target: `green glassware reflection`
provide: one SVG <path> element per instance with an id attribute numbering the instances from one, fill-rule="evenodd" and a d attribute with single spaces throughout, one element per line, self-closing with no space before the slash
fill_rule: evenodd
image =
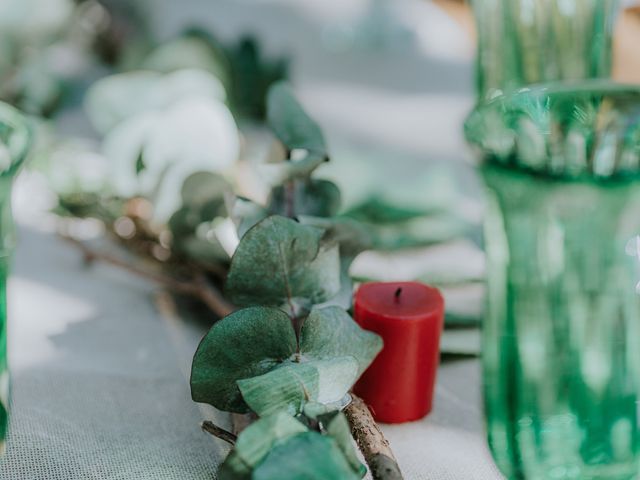
<path id="1" fill-rule="evenodd" d="M 9 408 L 9 374 L 7 360 L 6 282 L 8 273 L 11 253 L 15 245 L 15 229 L 11 211 L 11 197 L 13 181 L 27 155 L 32 139 L 31 130 L 23 116 L 13 108 L 0 103 L 0 454 L 4 449 L 4 442 L 7 432 Z"/>
<path id="2" fill-rule="evenodd" d="M 612 32 L 618 4 L 617 0 L 471 0 L 478 34 L 476 68 L 476 79 L 479 98 L 490 98 L 502 92 L 535 83 L 569 79 L 609 78 L 612 64 Z"/>
<path id="3" fill-rule="evenodd" d="M 488 196 L 485 232 L 488 272 L 488 299 L 483 331 L 484 401 L 489 442 L 495 461 L 508 479 L 633 479 L 640 475 L 640 291 L 640 89 L 590 81 L 573 87 L 542 86 L 499 97 L 475 109 L 464 127 L 469 141 L 479 152 Z"/>

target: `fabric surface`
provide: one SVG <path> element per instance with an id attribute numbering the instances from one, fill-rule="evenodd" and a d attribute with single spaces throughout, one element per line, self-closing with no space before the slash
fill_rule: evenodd
<path id="1" fill-rule="evenodd" d="M 154 294 L 149 285 L 111 268 L 98 265 L 86 268 L 78 251 L 52 236 L 23 230 L 9 287 L 10 356 L 12 376 L 12 405 L 7 455 L 0 463 L 0 480 L 143 480 L 212 479 L 217 463 L 227 451 L 225 446 L 200 430 L 199 424 L 206 416 L 190 399 L 188 381 L 189 362 L 202 330 L 184 323 L 175 324 L 159 315 L 153 303 Z M 218 421 L 224 424 L 227 420 L 221 416 Z"/>

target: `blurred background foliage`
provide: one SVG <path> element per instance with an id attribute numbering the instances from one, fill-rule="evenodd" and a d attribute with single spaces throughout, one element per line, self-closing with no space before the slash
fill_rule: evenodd
<path id="1" fill-rule="evenodd" d="M 287 183 L 295 175 L 293 194 L 304 215 L 337 219 L 335 235 L 358 239 L 343 274 L 357 281 L 412 278 L 450 288 L 475 288 L 482 283 L 482 269 L 451 266 L 438 261 L 438 246 L 454 244 L 477 249 L 479 235 L 476 216 L 467 208 L 476 203 L 452 166 L 411 161 L 415 167 L 399 167 L 393 175 L 377 166 L 407 163 L 394 152 L 364 148 L 341 149 L 327 162 L 320 162 L 307 171 L 304 163 L 295 161 L 304 149 L 287 150 L 265 125 L 267 90 L 278 81 L 290 79 L 292 67 L 290 52 L 265 48 L 258 32 L 221 40 L 213 29 L 195 23 L 166 38 L 159 38 L 149 24 L 149 3 L 120 0 L 3 0 L 0 5 L 3 41 L 0 59 L 0 98 L 30 114 L 38 129 L 38 139 L 28 176 L 48 192 L 48 208 L 60 218 L 58 228 L 66 235 L 80 230 L 73 226 L 80 219 L 92 219 L 108 237 L 162 269 L 181 275 L 194 264 L 215 284 L 221 285 L 232 253 L 245 229 L 267 213 L 286 213 Z M 387 22 L 387 3 L 373 1 L 353 29 L 337 23 L 328 32 L 333 40 L 324 46 L 330 50 L 347 46 L 364 51 L 409 46 L 413 38 L 390 16 Z M 450 327 L 475 327 L 479 321 L 480 307 L 451 302 L 447 319 Z M 477 331 L 473 329 L 469 338 L 453 343 L 450 352 L 464 354 L 477 352 Z M 292 171 L 303 167 L 302 177 Z"/>

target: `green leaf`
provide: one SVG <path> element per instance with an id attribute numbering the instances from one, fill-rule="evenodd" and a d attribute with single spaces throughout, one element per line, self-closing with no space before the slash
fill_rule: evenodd
<path id="1" fill-rule="evenodd" d="M 379 196 L 372 196 L 371 198 L 347 211 L 344 215 L 351 218 L 370 223 L 393 223 L 402 222 L 427 215 L 434 212 L 430 210 L 395 205 L 385 200 Z"/>
<path id="2" fill-rule="evenodd" d="M 243 236 L 233 257 L 226 283 L 226 292 L 232 302 L 240 306 L 260 305 L 281 306 L 286 304 L 308 306 L 328 300 L 340 290 L 340 274 L 338 248 L 337 244 L 321 242 L 325 231 L 315 227 L 302 225 L 295 221 L 277 216 L 271 216 L 258 223 Z"/>
<path id="3" fill-rule="evenodd" d="M 241 433 L 235 446 L 218 471 L 218 479 L 223 480 L 249 480 L 253 470 L 264 458 L 276 444 L 292 436 L 307 431 L 306 427 L 296 419 L 284 413 L 278 413 L 267 417 L 261 418 L 250 425 Z"/>
<path id="4" fill-rule="evenodd" d="M 198 223 L 204 215 L 199 212 L 186 208 L 177 211 L 170 219 L 168 224 L 173 237 L 172 242 L 172 251 L 194 260 L 200 263 L 210 262 L 211 263 L 228 263 L 230 258 L 217 236 L 216 231 L 216 227 L 224 220 L 218 216 L 214 221 L 208 222 L 206 221 Z"/>
<path id="5" fill-rule="evenodd" d="M 220 480 L 232 480 L 249 479 L 252 471 L 266 456 L 275 444 L 295 435 L 305 432 L 307 428 L 293 417 L 281 412 L 258 420 L 245 429 L 239 436 L 234 448 L 221 467 L 218 473 Z"/>
<path id="6" fill-rule="evenodd" d="M 135 174 L 137 175 L 144 171 L 146 167 L 143 156 L 143 151 L 141 151 L 138 156 L 136 161 L 135 168 Z"/>
<path id="7" fill-rule="evenodd" d="M 260 415 L 267 415 L 283 409 L 293 414 L 300 412 L 308 401 L 330 404 L 341 401 L 357 379 L 382 347 L 382 341 L 376 334 L 362 330 L 344 311 L 336 307 L 314 309 L 306 320 L 301 331 L 300 352 L 296 354 L 296 341 L 290 318 L 281 310 L 263 307 L 253 307 L 233 313 L 214 325 L 199 346 L 193 361 L 191 381 L 192 397 L 196 401 L 209 403 L 218 409 L 243 413 L 250 408 Z"/>
<path id="8" fill-rule="evenodd" d="M 349 424 L 345 416 L 342 412 L 337 411 L 324 415 L 320 417 L 320 421 L 325 427 L 327 434 L 333 438 L 343 453 L 355 473 L 362 477 L 366 474 L 366 467 L 360 461 L 354 448 L 354 444 L 350 429 Z"/>
<path id="9" fill-rule="evenodd" d="M 221 410 L 244 413 L 249 409 L 241 396 L 236 381 L 261 375 L 268 372 L 288 358 L 296 351 L 296 339 L 289 317 L 282 311 L 274 308 L 254 307 L 235 312 L 216 323 L 202 340 L 194 357 L 191 375 L 191 390 L 193 401 L 208 403 Z"/>
<path id="10" fill-rule="evenodd" d="M 182 207 L 171 215 L 168 221 L 168 226 L 173 238 L 172 247 L 174 251 L 200 262 L 228 262 L 230 259 L 215 233 L 215 229 L 226 215 L 225 195 L 229 192 L 230 187 L 226 180 L 219 175 L 209 172 L 196 172 L 187 177 L 181 188 Z"/>
<path id="11" fill-rule="evenodd" d="M 282 480 L 285 471 L 287 480 L 355 480 L 360 478 L 352 469 L 336 442 L 330 437 L 324 436 L 316 432 L 310 431 L 296 435 L 277 445 L 271 450 L 253 472 L 252 480 Z"/>
<path id="12" fill-rule="evenodd" d="M 309 179 L 307 180 L 293 180 L 286 184 L 273 188 L 271 194 L 267 208 L 270 214 L 277 214 L 292 217 L 303 215 L 322 217 L 330 217 L 336 215 L 340 207 L 341 196 L 338 187 L 331 181 Z"/>
<path id="13" fill-rule="evenodd" d="M 314 226 L 325 229 L 325 233 L 324 237 L 325 241 L 332 241 L 339 244 L 341 261 L 343 270 L 346 272 L 355 257 L 362 252 L 373 248 L 374 242 L 371 228 L 365 224 L 353 219 L 344 217 L 323 218 L 303 215 L 298 217 L 301 224 Z"/>
<path id="14" fill-rule="evenodd" d="M 357 324 L 343 309 L 333 306 L 322 308 L 314 308 L 304 323 L 301 332 L 300 349 L 303 355 L 323 359 L 350 356 L 356 359 L 358 363 L 358 377 L 362 374 L 382 348 L 383 344 L 382 340 L 378 335 L 361 329 Z"/>
<path id="15" fill-rule="evenodd" d="M 359 373 L 358 369 L 359 365 L 356 359 L 350 356 L 345 356 L 321 360 L 312 360 L 300 363 L 287 361 L 286 363 L 263 375 L 238 381 L 238 385 L 244 399 L 251 409 L 260 416 L 272 414 L 277 411 L 284 410 L 293 415 L 302 412 L 305 403 L 311 399 L 323 404 L 328 404 L 340 401 L 355 382 Z"/>
<path id="16" fill-rule="evenodd" d="M 326 157 L 326 146 L 324 137 L 320 128 L 306 113 L 296 99 L 289 84 L 285 82 L 278 82 L 270 88 L 267 98 L 267 121 L 277 137 L 285 146 L 288 150 L 303 149 L 316 156 Z"/>
<path id="17" fill-rule="evenodd" d="M 226 52 L 231 62 L 233 78 L 231 93 L 232 103 L 234 110 L 241 114 L 263 121 L 266 114 L 266 98 L 268 90 L 272 84 L 288 76 L 288 58 L 266 58 L 261 52 L 260 45 L 254 36 L 242 37 L 236 46 L 227 48 Z"/>

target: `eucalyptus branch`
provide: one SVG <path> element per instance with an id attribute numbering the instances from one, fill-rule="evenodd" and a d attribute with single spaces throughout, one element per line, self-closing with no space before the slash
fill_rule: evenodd
<path id="1" fill-rule="evenodd" d="M 210 434 L 215 437 L 220 439 L 234 446 L 237 440 L 237 435 L 222 428 L 209 421 L 204 421 L 201 425 L 202 430 Z"/>
<path id="2" fill-rule="evenodd" d="M 71 243 L 82 252 L 87 262 L 100 261 L 111 264 L 129 272 L 157 283 L 175 293 L 188 295 L 199 300 L 220 318 L 224 317 L 233 311 L 234 307 L 226 301 L 222 295 L 202 274 L 198 273 L 190 280 L 180 280 L 168 275 L 146 269 L 141 266 L 105 252 L 99 252 L 92 249 L 81 241 L 66 235 L 60 235 L 63 239 Z"/>
<path id="3" fill-rule="evenodd" d="M 349 422 L 352 434 L 369 467 L 374 480 L 402 480 L 403 477 L 388 441 L 375 421 L 369 409 L 362 399 L 352 394 L 352 401 L 344 412 Z"/>

